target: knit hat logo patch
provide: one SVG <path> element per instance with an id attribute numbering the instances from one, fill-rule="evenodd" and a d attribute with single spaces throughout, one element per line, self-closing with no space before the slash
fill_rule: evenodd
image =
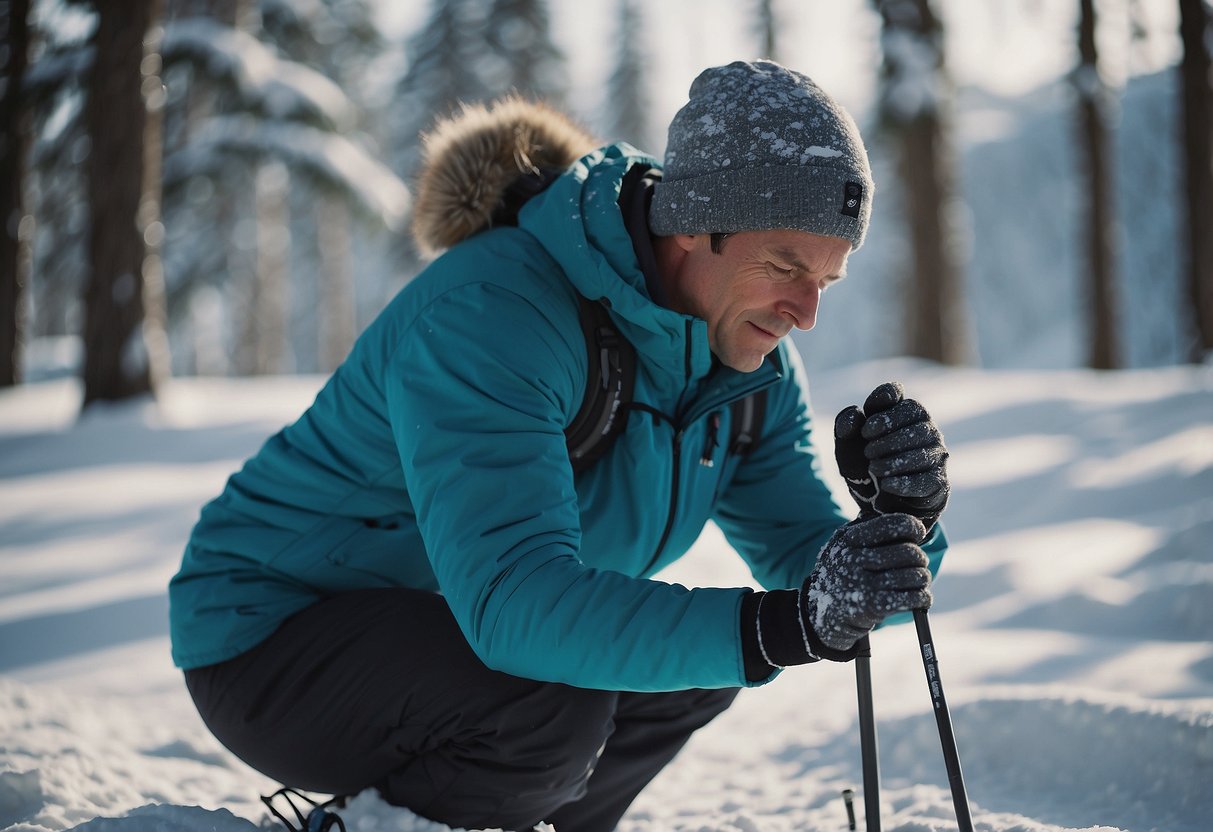
<path id="1" fill-rule="evenodd" d="M 840 213 L 849 217 L 858 218 L 862 209 L 863 197 L 863 188 L 862 184 L 851 181 L 847 181 L 844 186 L 842 206 Z"/>

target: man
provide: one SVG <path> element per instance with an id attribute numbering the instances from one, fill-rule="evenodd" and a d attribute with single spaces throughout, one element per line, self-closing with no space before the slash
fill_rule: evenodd
<path id="1" fill-rule="evenodd" d="M 783 336 L 813 326 L 822 291 L 844 275 L 848 255 L 867 233 L 872 187 L 866 154 L 852 120 L 807 77 L 769 62 L 737 63 L 704 71 L 671 126 L 665 166 L 623 144 L 602 147 L 552 110 L 515 100 L 462 112 L 429 135 L 414 231 L 423 247 L 448 250 L 389 303 L 299 421 L 272 437 L 203 511 L 171 590 L 174 656 L 209 727 L 242 760 L 289 786 L 339 795 L 375 787 L 387 800 L 454 827 L 525 829 L 545 820 L 563 831 L 612 830 L 636 795 L 697 730 L 730 704 L 739 687 L 761 685 L 784 666 L 853 658 L 857 641 L 887 616 L 930 605 L 929 583 L 946 544 L 936 521 L 948 494 L 942 439 L 923 409 L 889 384 L 837 420 L 839 460 L 865 513 L 849 524 L 819 477 L 803 368 Z M 589 361 L 579 308 L 600 301 L 638 356 L 624 428 L 597 462 L 574 469 L 565 433 L 586 395 Z M 767 590 L 674 587 L 650 577 L 687 551 L 712 518 Z M 765 412 L 755 442 L 743 450 L 729 443 L 733 403 L 760 392 Z"/>

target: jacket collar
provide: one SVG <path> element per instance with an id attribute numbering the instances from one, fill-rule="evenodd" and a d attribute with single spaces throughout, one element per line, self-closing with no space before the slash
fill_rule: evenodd
<path id="1" fill-rule="evenodd" d="M 661 291 L 645 212 L 652 183 L 660 177 L 660 163 L 623 142 L 601 148 L 581 158 L 542 193 L 528 201 L 519 214 L 519 226 L 536 237 L 559 264 L 576 290 L 587 298 L 606 302 L 622 335 L 633 344 L 646 367 L 673 390 L 695 393 L 701 388 L 707 402 L 741 397 L 781 377 L 784 363 L 776 350 L 757 372 L 744 374 L 723 367 L 714 372 L 706 321 L 665 308 L 653 297 Z"/>

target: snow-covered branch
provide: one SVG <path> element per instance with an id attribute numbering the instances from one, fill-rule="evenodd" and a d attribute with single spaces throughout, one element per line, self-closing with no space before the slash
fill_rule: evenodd
<path id="1" fill-rule="evenodd" d="M 350 194 L 365 209 L 391 229 L 399 229 L 409 204 L 409 194 L 402 180 L 376 159 L 346 137 L 303 125 L 278 122 L 265 122 L 246 116 L 227 116 L 209 119 L 185 147 L 165 159 L 163 174 L 166 188 L 196 175 L 214 175 L 232 156 L 244 158 L 273 157 L 287 162 L 293 171 L 315 179 L 325 185 Z"/>
<path id="2" fill-rule="evenodd" d="M 303 65 L 280 58 L 273 49 L 249 34 L 208 18 L 194 18 L 174 22 L 167 27 L 161 47 L 161 54 L 166 65 L 176 62 L 188 62 L 197 66 L 207 77 L 230 85 L 249 109 L 260 111 L 270 118 L 285 121 L 303 121 L 332 129 L 346 130 L 353 122 L 355 109 L 343 91 L 327 77 Z"/>

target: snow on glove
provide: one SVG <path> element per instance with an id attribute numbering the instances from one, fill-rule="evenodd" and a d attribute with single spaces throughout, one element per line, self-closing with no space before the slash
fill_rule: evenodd
<path id="1" fill-rule="evenodd" d="M 815 656 L 836 661 L 850 661 L 857 654 L 856 642 L 887 617 L 895 613 L 929 608 L 932 602 L 931 581 L 927 556 L 918 544 L 927 533 L 921 521 L 908 514 L 885 514 L 854 520 L 838 529 L 820 553 L 817 564 L 801 589 L 801 613 L 805 636 Z"/>
<path id="2" fill-rule="evenodd" d="M 799 590 L 774 590 L 749 594 L 742 600 L 741 619 L 742 650 L 747 680 L 756 681 L 767 679 L 774 668 L 803 664 L 825 659 L 844 662 L 857 656 L 856 642 L 890 614 L 929 607 L 932 600 L 927 556 L 918 543 L 926 536 L 922 522 L 909 514 L 878 514 L 854 520 L 838 529 L 820 553 L 814 568 Z"/>
<path id="3" fill-rule="evenodd" d="M 929 531 L 944 510 L 950 493 L 946 467 L 948 454 L 940 431 L 924 408 L 915 399 L 906 399 L 900 383 L 890 382 L 877 387 L 865 401 L 863 409 L 851 406 L 840 412 L 835 421 L 835 453 L 839 469 L 864 518 L 873 514 L 906 513 L 918 517 Z"/>

